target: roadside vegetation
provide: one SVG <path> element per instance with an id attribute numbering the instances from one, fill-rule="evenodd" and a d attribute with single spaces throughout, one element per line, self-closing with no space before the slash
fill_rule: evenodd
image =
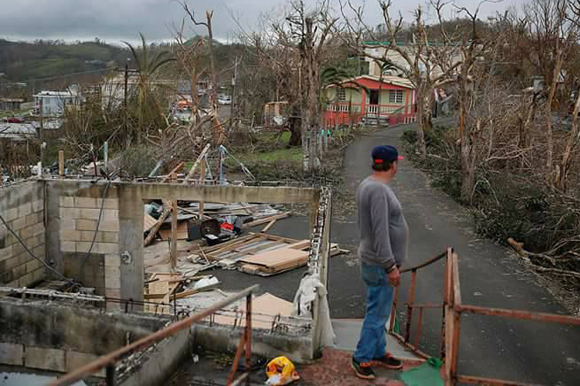
<path id="1" fill-rule="evenodd" d="M 562 296 L 564 304 L 571 305 L 571 312 L 576 312 L 577 304 L 571 299 L 580 297 L 580 265 L 578 261 L 578 249 L 580 245 L 580 201 L 575 196 L 552 189 L 534 172 L 523 172 L 501 160 L 479 163 L 475 175 L 475 186 L 470 201 L 463 201 L 461 195 L 461 167 L 459 137 L 459 129 L 457 125 L 447 127 L 435 126 L 433 130 L 427 132 L 425 137 L 427 157 L 422 157 L 414 151 L 417 144 L 417 132 L 406 132 L 403 137 L 410 157 L 414 164 L 430 175 L 432 187 L 441 190 L 470 209 L 474 217 L 477 231 L 479 235 L 513 247 L 532 268 L 546 277 L 552 286 L 557 285 L 556 291 L 574 295 L 568 297 Z"/>

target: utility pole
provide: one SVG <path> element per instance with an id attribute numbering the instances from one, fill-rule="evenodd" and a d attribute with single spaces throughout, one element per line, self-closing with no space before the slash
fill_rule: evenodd
<path id="1" fill-rule="evenodd" d="M 41 165 L 44 165 L 44 118 L 43 103 L 43 99 L 44 98 L 40 97 L 40 124 L 39 131 L 40 153 L 40 161 Z"/>
<path id="2" fill-rule="evenodd" d="M 235 91 L 237 75 L 237 69 L 240 61 L 236 55 L 234 66 L 234 72 L 231 83 L 232 87 L 231 104 L 231 109 L 230 114 L 233 119 L 234 122 L 235 120 L 235 100 L 236 102 L 235 95 Z"/>
<path id="3" fill-rule="evenodd" d="M 128 74 L 129 70 L 128 65 L 128 61 L 125 65 L 124 78 L 124 125 L 126 135 L 128 132 L 128 109 L 127 105 L 128 83 Z"/>

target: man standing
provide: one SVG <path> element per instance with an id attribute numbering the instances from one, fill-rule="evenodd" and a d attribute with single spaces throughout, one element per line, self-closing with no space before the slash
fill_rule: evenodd
<path id="1" fill-rule="evenodd" d="M 367 288 L 366 303 L 366 312 L 359 341 L 352 359 L 352 367 L 359 378 L 366 379 L 376 379 L 372 366 L 381 366 L 391 369 L 402 369 L 402 362 L 387 354 L 386 326 L 391 310 L 394 288 L 399 285 L 400 277 L 398 268 L 406 258 L 408 227 L 402 212 L 402 207 L 389 184 L 397 173 L 399 156 L 396 147 L 384 145 L 374 147 L 372 154 L 374 173 L 361 182 L 356 193 L 356 199 L 358 211 L 358 225 L 360 241 L 358 253 L 361 260 L 361 276 Z"/>

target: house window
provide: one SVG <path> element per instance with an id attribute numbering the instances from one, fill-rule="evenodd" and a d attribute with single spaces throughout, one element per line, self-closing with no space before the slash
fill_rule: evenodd
<path id="1" fill-rule="evenodd" d="M 346 90 L 343 88 L 338 88 L 337 91 L 337 100 L 340 101 L 346 101 Z"/>
<path id="2" fill-rule="evenodd" d="M 389 103 L 394 104 L 403 104 L 404 98 L 404 91 L 402 90 L 390 90 L 389 95 Z"/>

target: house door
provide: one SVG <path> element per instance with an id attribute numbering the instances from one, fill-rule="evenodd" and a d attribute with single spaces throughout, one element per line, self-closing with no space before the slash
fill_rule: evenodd
<path id="1" fill-rule="evenodd" d="M 369 104 L 374 105 L 378 105 L 379 103 L 379 91 L 377 90 L 370 90 L 369 97 Z"/>

